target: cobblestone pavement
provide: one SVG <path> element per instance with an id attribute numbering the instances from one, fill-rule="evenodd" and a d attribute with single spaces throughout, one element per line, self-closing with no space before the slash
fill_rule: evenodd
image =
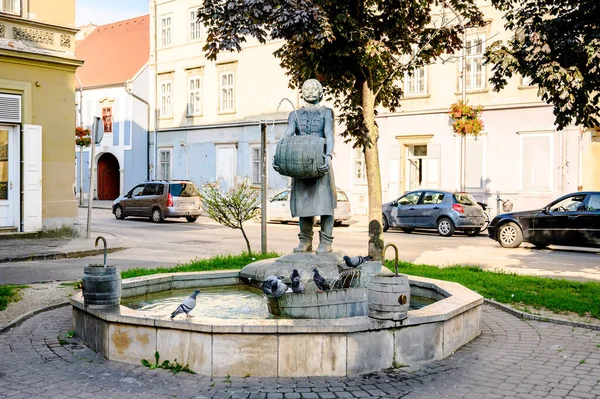
<path id="1" fill-rule="evenodd" d="M 63 338 L 71 328 L 71 308 L 66 307 L 42 313 L 0 336 L 0 398 L 11 398 L 233 398 L 299 399 L 354 398 L 372 397 L 393 398 L 546 398 L 600 398 L 600 335 L 598 331 L 556 324 L 522 320 L 489 306 L 484 306 L 481 336 L 446 359 L 421 366 L 339 378 L 211 378 L 185 373 L 174 374 L 165 370 L 150 370 L 142 366 L 107 361 L 82 345 L 75 339 Z"/>

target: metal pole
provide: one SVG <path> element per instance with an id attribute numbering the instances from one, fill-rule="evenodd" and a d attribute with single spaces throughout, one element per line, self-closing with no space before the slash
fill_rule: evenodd
<path id="1" fill-rule="evenodd" d="M 460 187 L 461 191 L 466 191 L 466 134 L 461 134 L 461 151 L 460 174 Z M 466 47 L 467 41 L 466 28 L 463 34 L 463 42 L 461 66 L 462 86 L 462 101 L 464 105 L 466 102 L 466 78 L 465 74 L 466 70 L 466 53 L 467 49 Z"/>
<path id="2" fill-rule="evenodd" d="M 264 255 L 267 251 L 267 186 L 267 151 L 266 128 L 266 123 L 261 122 L 260 126 L 261 132 L 261 155 L 262 159 L 261 172 L 261 250 Z"/>
<path id="3" fill-rule="evenodd" d="M 80 197 L 79 204 L 81 206 L 83 206 L 84 202 L 83 201 L 83 146 L 80 145 L 79 154 L 79 193 Z"/>
<path id="4" fill-rule="evenodd" d="M 91 149 L 90 166 L 89 187 L 88 204 L 87 223 L 86 238 L 88 239 L 90 238 L 91 222 L 92 205 L 93 199 L 93 185 L 94 167 L 95 149 L 96 145 L 92 139 Z"/>

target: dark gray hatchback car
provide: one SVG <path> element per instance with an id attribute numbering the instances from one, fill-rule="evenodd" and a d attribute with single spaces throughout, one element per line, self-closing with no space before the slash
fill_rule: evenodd
<path id="1" fill-rule="evenodd" d="M 127 193 L 113 201 L 112 211 L 117 219 L 123 219 L 128 216 L 136 216 L 149 217 L 153 222 L 158 223 L 162 222 L 166 218 L 176 218 L 185 217 L 188 222 L 195 222 L 201 213 L 201 202 L 200 193 L 192 181 L 177 180 L 175 181 L 150 181 L 138 184 Z"/>
<path id="2" fill-rule="evenodd" d="M 390 227 L 398 227 L 408 234 L 417 229 L 436 229 L 440 235 L 447 237 L 452 236 L 456 230 L 460 230 L 472 237 L 480 234 L 485 222 L 484 213 L 481 207 L 470 194 L 463 192 L 452 192 L 436 190 L 418 190 L 408 192 L 396 200 L 382 205 L 383 217 L 383 230 L 387 231 Z"/>

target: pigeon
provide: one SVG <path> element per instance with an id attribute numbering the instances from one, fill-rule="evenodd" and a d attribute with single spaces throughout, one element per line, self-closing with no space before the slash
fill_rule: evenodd
<path id="1" fill-rule="evenodd" d="M 315 266 L 315 268 L 313 268 L 314 276 L 313 278 L 316 285 L 319 291 L 323 291 L 330 290 L 330 287 L 328 283 L 325 279 L 325 278 L 320 275 L 318 270 Z"/>
<path id="2" fill-rule="evenodd" d="M 372 257 L 370 256 L 362 256 L 358 255 L 360 256 L 355 256 L 351 257 L 347 256 L 343 256 L 344 261 L 347 266 L 350 267 L 357 267 L 363 263 L 372 259 Z"/>
<path id="3" fill-rule="evenodd" d="M 275 277 L 277 276 L 270 276 L 262 283 L 262 289 L 265 294 L 277 298 L 281 296 L 286 293 L 289 289 L 289 287 L 283 283 L 284 276 Z"/>
<path id="4" fill-rule="evenodd" d="M 300 275 L 297 269 L 293 269 L 293 271 L 291 275 L 291 283 L 292 291 L 295 293 L 303 293 L 305 289 L 304 285 L 300 280 Z"/>
<path id="5" fill-rule="evenodd" d="M 170 316 L 171 320 L 172 319 L 179 314 L 184 313 L 186 314 L 186 318 L 193 317 L 188 314 L 196 307 L 196 298 L 200 291 L 196 289 L 191 295 L 182 302 Z"/>

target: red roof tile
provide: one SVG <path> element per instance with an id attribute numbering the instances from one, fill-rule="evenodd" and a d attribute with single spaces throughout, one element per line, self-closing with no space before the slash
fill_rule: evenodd
<path id="1" fill-rule="evenodd" d="M 107 85 L 123 83 L 132 78 L 149 61 L 149 14 L 139 17 L 99 26 L 84 39 L 77 43 L 75 53 L 77 58 L 85 61 L 84 65 L 77 70 L 77 75 L 81 80 L 83 87 Z"/>

